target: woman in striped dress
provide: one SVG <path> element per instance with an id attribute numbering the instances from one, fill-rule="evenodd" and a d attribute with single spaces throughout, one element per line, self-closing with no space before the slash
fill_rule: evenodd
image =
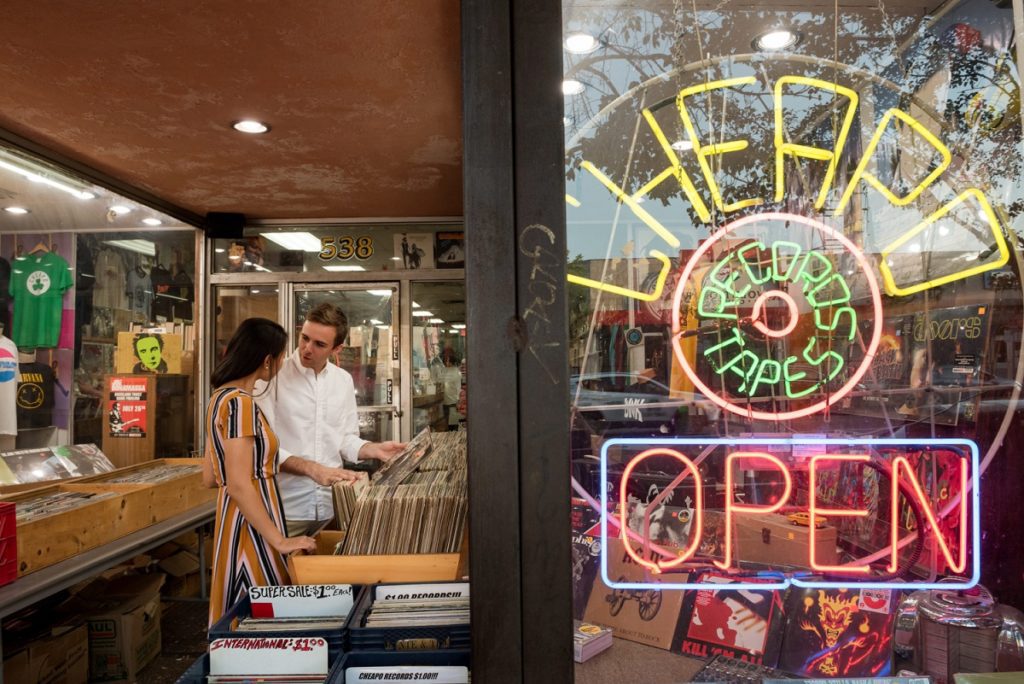
<path id="1" fill-rule="evenodd" d="M 284 515 L 276 481 L 278 469 L 278 439 L 251 395 L 257 379 L 268 383 L 279 369 L 284 357 L 287 335 L 281 326 L 267 319 L 251 318 L 243 321 L 229 342 L 225 355 L 211 375 L 211 383 L 215 388 L 208 407 L 206 422 L 207 449 L 204 461 L 204 482 L 219 489 L 215 525 L 214 554 L 209 619 L 211 626 L 253 586 L 289 584 L 285 556 L 295 550 L 314 551 L 316 542 L 310 537 L 286 537 Z"/>

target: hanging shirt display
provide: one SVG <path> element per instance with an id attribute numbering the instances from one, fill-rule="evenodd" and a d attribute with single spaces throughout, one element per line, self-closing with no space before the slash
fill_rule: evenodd
<path id="1" fill-rule="evenodd" d="M 173 278 L 174 286 L 170 289 L 179 299 L 175 300 L 173 311 L 175 319 L 180 319 L 189 321 L 193 320 L 192 303 L 194 296 L 194 285 L 192 280 L 186 272 L 182 268 Z"/>
<path id="2" fill-rule="evenodd" d="M 42 347 L 56 347 L 61 331 L 63 293 L 72 286 L 71 270 L 67 262 L 57 254 L 45 252 L 16 258 L 13 263 L 9 290 L 14 299 L 14 322 L 11 336 L 18 348 L 27 349 Z"/>
<path id="3" fill-rule="evenodd" d="M 10 263 L 5 259 L 0 256 L 0 323 L 9 336 L 11 330 L 9 316 L 10 301 L 9 294 L 9 290 L 11 270 Z"/>
<path id="4" fill-rule="evenodd" d="M 18 352 L 16 345 L 10 338 L 0 335 L 0 435 L 17 435 L 17 411 L 16 407 L 17 387 L 19 381 Z"/>
<path id="5" fill-rule="evenodd" d="M 151 311 L 153 319 L 173 320 L 174 312 L 174 302 L 172 289 L 173 281 L 171 273 L 163 265 L 158 265 L 151 270 L 151 288 L 154 298 L 152 302 Z"/>
<path id="6" fill-rule="evenodd" d="M 55 376 L 52 368 L 44 363 L 32 362 L 20 364 L 21 379 L 18 384 L 17 395 L 17 422 L 19 428 L 32 428 L 47 427 L 53 425 L 53 419 Z"/>
<path id="7" fill-rule="evenodd" d="M 135 321 L 150 321 L 150 309 L 153 297 L 150 274 L 138 266 L 129 270 L 127 278 L 127 288 L 130 306 Z"/>
<path id="8" fill-rule="evenodd" d="M 93 306 L 117 309 L 128 309 L 127 296 L 125 291 L 126 271 L 124 261 L 120 253 L 112 249 L 102 249 L 96 257 L 95 262 L 95 284 L 93 288 Z"/>

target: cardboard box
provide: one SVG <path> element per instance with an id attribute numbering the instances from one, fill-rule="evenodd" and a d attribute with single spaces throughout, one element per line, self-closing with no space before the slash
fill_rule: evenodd
<path id="1" fill-rule="evenodd" d="M 3 665 L 3 676 L 5 682 L 45 682 L 49 684 L 85 684 L 88 679 L 88 632 L 85 624 L 54 626 L 49 633 L 36 639 L 10 657 L 5 659 Z"/>
<path id="2" fill-rule="evenodd" d="M 91 681 L 135 681 L 139 671 L 161 651 L 160 606 L 160 589 L 164 581 L 162 573 L 121 577 L 86 589 L 84 600 L 95 603 L 87 614 L 89 653 L 89 676 Z M 96 591 L 103 592 L 98 597 Z"/>
<path id="3" fill-rule="evenodd" d="M 760 563 L 808 567 L 810 527 L 794 524 L 785 515 L 773 514 L 764 515 L 742 514 L 733 517 L 736 537 L 735 559 Z M 816 560 L 819 565 L 834 565 L 838 564 L 837 531 L 835 527 L 826 525 L 815 530 Z"/>
<path id="4" fill-rule="evenodd" d="M 585 621 L 612 628 L 615 636 L 668 650 L 674 648 L 683 604 L 684 590 L 644 590 L 618 589 L 607 587 L 598 575 L 586 606 Z M 615 581 L 681 583 L 690 579 L 687 573 L 668 573 L 649 577 L 645 576 L 644 568 L 637 564 L 628 556 L 620 539 L 614 538 L 608 540 L 609 578 Z"/>

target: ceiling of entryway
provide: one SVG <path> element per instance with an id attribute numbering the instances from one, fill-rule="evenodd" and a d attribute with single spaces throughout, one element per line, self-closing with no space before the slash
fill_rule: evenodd
<path id="1" fill-rule="evenodd" d="M 244 213 L 249 219 L 460 216 L 462 171 L 459 3 L 452 0 L 379 0 L 375 2 L 252 1 L 243 3 L 103 2 L 7 0 L 0 27 L 0 127 L 200 216 L 212 211 Z M 231 123 L 250 117 L 269 123 L 270 132 L 256 136 L 234 132 Z"/>

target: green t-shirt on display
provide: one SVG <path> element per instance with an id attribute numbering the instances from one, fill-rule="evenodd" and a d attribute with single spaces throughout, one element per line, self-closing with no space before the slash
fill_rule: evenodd
<path id="1" fill-rule="evenodd" d="M 17 257 L 11 263 L 11 274 L 9 291 L 14 300 L 14 315 L 12 339 L 19 348 L 57 347 L 61 328 L 63 293 L 73 285 L 69 264 L 57 254 L 47 252 L 43 254 Z"/>

